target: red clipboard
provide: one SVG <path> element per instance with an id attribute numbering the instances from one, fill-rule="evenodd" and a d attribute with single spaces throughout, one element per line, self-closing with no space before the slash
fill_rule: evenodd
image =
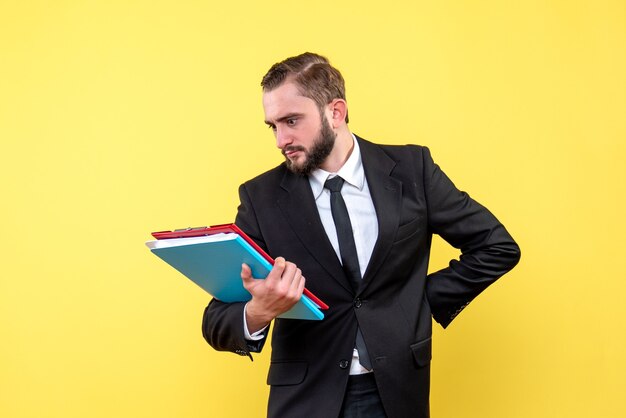
<path id="1" fill-rule="evenodd" d="M 240 236 L 249 244 L 264 258 L 272 265 L 274 265 L 274 260 L 246 234 L 237 225 L 230 223 L 232 224 L 223 224 L 206 227 L 201 227 L 181 229 L 172 231 L 164 231 L 154 232 L 151 234 L 156 240 L 167 239 L 180 238 L 195 237 L 207 235 L 212 235 L 220 233 L 234 233 Z M 327 310 L 329 307 L 315 295 L 305 288 L 303 291 L 305 295 L 318 305 L 321 310 Z"/>

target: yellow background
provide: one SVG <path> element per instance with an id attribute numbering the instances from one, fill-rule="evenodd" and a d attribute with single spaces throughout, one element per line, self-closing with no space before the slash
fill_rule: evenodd
<path id="1" fill-rule="evenodd" d="M 626 302 L 624 194 L 626 146 L 626 4 L 622 1 L 409 1 L 221 2 L 199 1 L 5 1 L 0 1 L 0 223 L 0 416 L 8 418 L 43 417 L 262 417 L 266 408 L 268 349 L 252 363 L 245 358 L 212 350 L 202 339 L 200 326 L 207 295 L 155 257 L 144 246 L 150 231 L 233 221 L 239 183 L 281 162 L 270 131 L 263 125 L 259 80 L 273 62 L 310 49 L 327 55 L 346 77 L 352 130 L 366 138 L 385 143 L 428 144 L 436 160 L 458 185 L 487 206 L 503 221 L 522 247 L 522 263 L 472 304 L 447 331 L 435 330 L 431 403 L 434 418 L 626 417 Z M 437 240 L 430 268 L 441 268 L 456 253 Z"/>

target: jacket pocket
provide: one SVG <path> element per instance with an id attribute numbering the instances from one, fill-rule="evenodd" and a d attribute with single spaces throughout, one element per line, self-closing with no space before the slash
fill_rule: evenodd
<path id="1" fill-rule="evenodd" d="M 410 345 L 417 367 L 423 367 L 429 364 L 432 358 L 432 346 L 431 342 L 432 338 L 430 337 L 426 339 L 416 343 Z"/>
<path id="2" fill-rule="evenodd" d="M 422 218 L 418 217 L 406 223 L 399 226 L 397 230 L 396 234 L 394 238 L 394 243 L 402 241 L 413 236 L 418 231 L 420 226 L 423 222 Z"/>
<path id="3" fill-rule="evenodd" d="M 308 363 L 304 362 L 271 362 L 267 379 L 267 384 L 274 386 L 294 385 L 302 383 L 307 373 L 308 367 Z"/>

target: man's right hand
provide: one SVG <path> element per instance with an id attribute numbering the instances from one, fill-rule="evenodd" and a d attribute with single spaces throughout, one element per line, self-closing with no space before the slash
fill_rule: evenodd
<path id="1" fill-rule="evenodd" d="M 252 299 L 248 302 L 246 309 L 246 318 L 248 329 L 251 334 L 265 327 L 277 316 L 289 310 L 300 300 L 305 284 L 305 280 L 300 269 L 294 263 L 288 262 L 282 257 L 278 257 L 268 276 L 264 279 L 254 279 L 250 268 L 246 263 L 242 264 L 241 276 L 244 288 L 252 295 Z"/>

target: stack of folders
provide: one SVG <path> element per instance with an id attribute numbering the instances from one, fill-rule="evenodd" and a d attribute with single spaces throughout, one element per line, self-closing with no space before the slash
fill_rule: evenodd
<path id="1" fill-rule="evenodd" d="M 251 299 L 250 293 L 244 288 L 240 274 L 242 262 L 251 268 L 253 277 L 258 279 L 265 278 L 272 268 L 273 260 L 252 240 L 233 223 L 205 228 L 190 228 L 182 230 L 156 232 L 152 234 L 157 240 L 145 242 L 149 249 L 156 255 L 195 283 L 215 298 L 226 303 L 247 301 Z M 329 307 L 309 291 L 306 288 L 299 302 L 290 310 L 279 316 L 281 318 L 295 319 L 322 320 L 325 315 L 320 311 Z"/>

